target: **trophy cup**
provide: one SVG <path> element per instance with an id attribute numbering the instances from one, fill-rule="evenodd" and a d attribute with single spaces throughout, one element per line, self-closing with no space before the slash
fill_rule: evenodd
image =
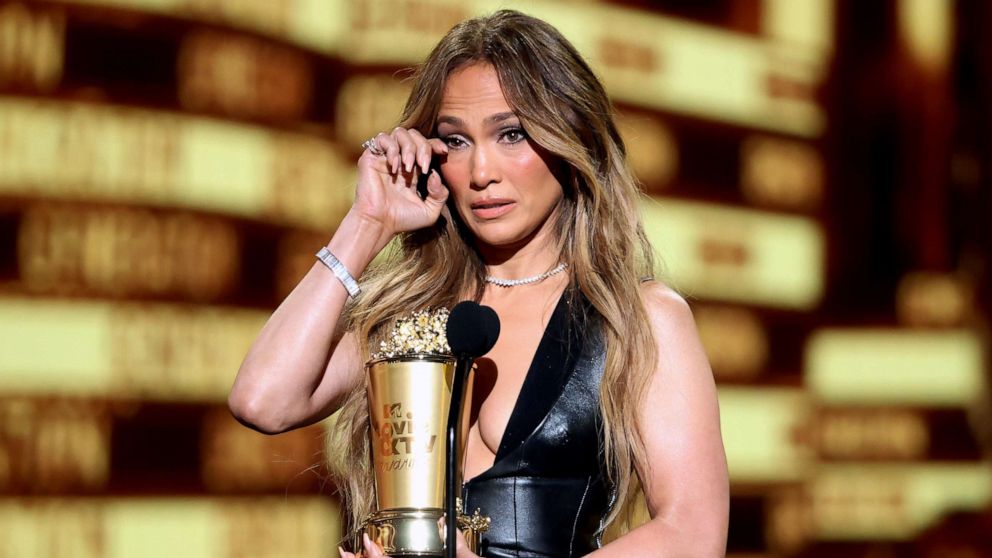
<path id="1" fill-rule="evenodd" d="M 361 549 L 361 535 L 366 534 L 392 557 L 443 557 L 446 551 L 445 539 L 438 524 L 446 510 L 446 468 L 450 468 L 446 426 L 456 431 L 459 441 L 464 442 L 469 426 L 468 414 L 460 410 L 469 407 L 473 373 L 469 369 L 459 378 L 456 358 L 448 346 L 445 330 L 449 313 L 444 308 L 423 310 L 397 322 L 390 338 L 382 342 L 380 349 L 366 365 L 370 422 L 370 451 L 373 466 L 376 509 L 365 520 L 353 535 L 352 549 Z M 462 530 L 470 549 L 477 552 L 481 536 L 489 528 L 489 519 L 481 516 L 477 509 L 471 517 L 462 513 L 460 501 L 457 506 L 457 527 Z M 461 465 L 464 457 L 464 443 L 454 442 L 454 487 L 462 485 Z M 459 424 L 449 424 L 449 412 L 460 418 Z"/>

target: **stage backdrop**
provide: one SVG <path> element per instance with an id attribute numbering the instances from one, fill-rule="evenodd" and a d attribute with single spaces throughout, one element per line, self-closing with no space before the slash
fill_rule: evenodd
<path id="1" fill-rule="evenodd" d="M 645 224 L 664 264 L 658 274 L 690 300 L 717 379 L 732 486 L 730 557 L 941 556 L 951 548 L 981 551 L 992 491 L 988 446 L 988 162 L 987 85 L 981 76 L 991 50 L 977 31 L 992 16 L 975 2 L 909 1 L 857 7 L 825 0 L 607 1 L 357 0 L 128 0 L 0 1 L 0 558 L 334 557 L 342 526 L 340 504 L 324 469 L 327 423 L 268 437 L 241 427 L 228 413 L 225 397 L 247 348 L 268 315 L 310 266 L 350 205 L 361 141 L 395 125 L 409 89 L 410 70 L 454 22 L 501 7 L 518 8 L 554 23 L 587 57 L 614 97 L 632 165 L 643 184 Z"/>

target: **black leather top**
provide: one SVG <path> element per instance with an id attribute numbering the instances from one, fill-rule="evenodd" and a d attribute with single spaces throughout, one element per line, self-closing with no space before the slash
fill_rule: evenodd
<path id="1" fill-rule="evenodd" d="M 599 407 L 599 387 L 605 363 L 605 350 L 599 328 L 592 326 L 592 319 L 582 317 L 589 312 L 586 304 L 568 301 L 567 293 L 559 302 L 545 331 L 522 387 L 491 468 L 465 483 L 462 493 L 466 511 L 470 513 L 478 508 L 493 521 L 490 531 L 484 535 L 481 554 L 486 557 L 565 557 L 582 556 L 599 547 L 599 530 L 611 503 L 601 456 L 601 417 Z M 578 305 L 580 312 L 572 311 Z"/>

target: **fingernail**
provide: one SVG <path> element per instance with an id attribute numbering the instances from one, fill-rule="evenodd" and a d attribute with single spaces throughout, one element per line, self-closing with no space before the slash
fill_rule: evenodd
<path id="1" fill-rule="evenodd" d="M 364 546 L 368 549 L 371 549 L 371 540 L 367 534 L 368 533 L 363 533 L 363 542 Z"/>
<path id="2" fill-rule="evenodd" d="M 339 553 L 339 557 L 344 558 L 345 554 L 345 552 L 341 546 L 338 546 Z"/>
<path id="3" fill-rule="evenodd" d="M 436 171 L 432 170 L 428 179 L 427 184 L 427 188 L 430 193 L 436 196 L 440 195 L 442 192 L 442 188 L 439 175 L 438 176 Z"/>

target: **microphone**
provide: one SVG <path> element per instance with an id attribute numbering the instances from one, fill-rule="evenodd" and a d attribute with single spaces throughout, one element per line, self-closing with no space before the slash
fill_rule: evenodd
<path id="1" fill-rule="evenodd" d="M 465 382 L 474 360 L 490 351 L 497 341 L 500 331 L 500 323 L 496 312 L 491 308 L 472 301 L 463 301 L 455 306 L 449 314 L 446 330 L 448 344 L 457 359 L 451 394 L 451 403 L 448 415 L 446 447 L 446 530 L 445 557 L 455 558 L 455 543 L 457 534 L 459 510 L 457 510 L 458 470 L 458 432 L 461 421 L 462 403 L 464 396 Z"/>
<path id="2" fill-rule="evenodd" d="M 446 334 L 449 346 L 456 357 L 474 359 L 486 354 L 495 344 L 500 332 L 500 324 L 498 316 L 492 308 L 481 305 L 473 301 L 463 301 L 455 306 L 449 314 L 446 327 Z"/>

